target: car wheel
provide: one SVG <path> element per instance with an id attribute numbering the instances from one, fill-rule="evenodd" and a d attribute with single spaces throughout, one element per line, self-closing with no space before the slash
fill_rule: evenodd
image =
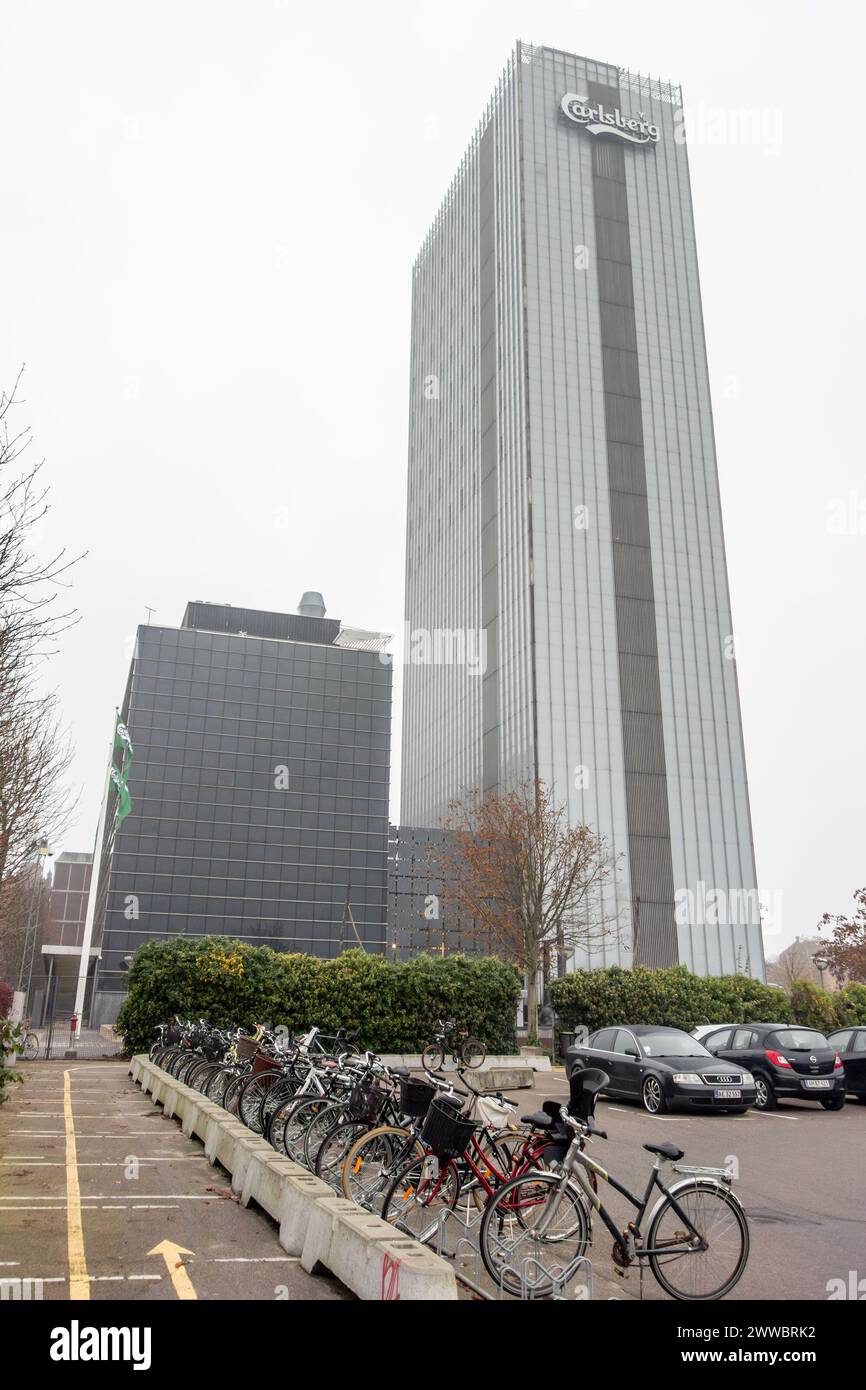
<path id="1" fill-rule="evenodd" d="M 755 1103 L 755 1109 L 770 1111 L 777 1109 L 778 1103 L 775 1091 L 770 1080 L 756 1074 L 755 1079 L 756 1096 Z"/>
<path id="2" fill-rule="evenodd" d="M 825 1110 L 832 1111 L 839 1111 L 845 1106 L 845 1096 L 827 1099 L 821 1099 L 820 1104 Z"/>
<path id="3" fill-rule="evenodd" d="M 654 1115 L 664 1113 L 667 1109 L 667 1102 L 664 1095 L 661 1083 L 655 1075 L 645 1077 L 642 1087 L 641 1096 L 644 1107 L 647 1112 Z"/>

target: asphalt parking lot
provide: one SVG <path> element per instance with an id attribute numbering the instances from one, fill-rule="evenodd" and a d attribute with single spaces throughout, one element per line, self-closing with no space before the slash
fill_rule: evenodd
<path id="1" fill-rule="evenodd" d="M 168 1118 L 132 1083 L 126 1062 L 41 1063 L 20 1067 L 26 1083 L 10 1088 L 10 1098 L 0 1111 L 0 1280 L 40 1280 L 44 1299 L 162 1299 L 303 1300 L 352 1298 L 335 1279 L 309 1276 L 279 1245 L 275 1225 L 256 1208 L 242 1209 L 231 1193 L 229 1177 L 209 1165 L 200 1142 L 183 1136 L 176 1121 Z"/>
<path id="2" fill-rule="evenodd" d="M 642 1194 L 654 1158 L 641 1147 L 647 1141 L 673 1142 L 685 1152 L 684 1162 L 731 1167 L 737 1177 L 733 1187 L 748 1213 L 751 1247 L 748 1267 L 729 1300 L 827 1300 L 830 1280 L 843 1280 L 850 1286 L 851 1270 L 866 1278 L 866 1207 L 863 1158 L 866 1153 L 866 1106 L 850 1101 L 841 1112 L 825 1112 L 820 1105 L 797 1101 L 781 1102 L 777 1111 L 767 1114 L 753 1110 L 742 1116 L 673 1114 L 652 1117 L 637 1104 L 600 1101 L 595 1120 L 610 1137 L 592 1142 L 591 1155 L 631 1190 Z M 604 1286 L 600 1293 L 640 1296 L 639 1273 L 630 1271 L 621 1279 L 611 1263 L 611 1236 L 596 1218 L 594 1225 L 593 1265 Z M 568 1091 L 563 1070 L 537 1075 L 533 1103 L 548 1097 L 567 1098 Z M 633 1214 L 625 1201 L 602 1183 L 599 1192 L 609 1209 L 623 1224 Z M 667 1298 L 648 1270 L 643 1279 L 643 1298 Z"/>
<path id="3" fill-rule="evenodd" d="M 0 1279 L 42 1280 L 43 1298 L 308 1300 L 352 1297 L 336 1280 L 310 1276 L 279 1247 L 275 1225 L 254 1207 L 242 1209 L 232 1195 L 227 1176 L 209 1166 L 199 1141 L 186 1137 L 132 1082 L 125 1063 L 40 1063 L 24 1068 L 26 1080 L 0 1112 Z M 650 1116 L 639 1107 L 601 1101 L 596 1118 L 610 1139 L 594 1141 L 592 1155 L 632 1190 L 643 1191 L 653 1158 L 641 1148 L 647 1140 L 672 1141 L 684 1150 L 686 1162 L 733 1167 L 751 1230 L 751 1260 L 731 1300 L 827 1300 L 833 1287 L 854 1287 L 866 1274 L 866 1204 L 863 1200 L 863 1155 L 866 1150 L 866 1107 L 850 1103 L 837 1114 L 798 1101 L 782 1105 L 772 1114 Z M 596 1218 L 592 1256 L 596 1298 L 666 1298 L 648 1271 L 642 1283 L 636 1269 L 622 1277 L 611 1263 L 611 1236 Z M 523 1114 L 537 1108 L 545 1098 L 568 1096 L 562 1070 L 538 1075 L 534 1090 L 518 1093 Z M 605 1202 L 623 1225 L 631 1213 L 623 1198 L 603 1187 Z"/>

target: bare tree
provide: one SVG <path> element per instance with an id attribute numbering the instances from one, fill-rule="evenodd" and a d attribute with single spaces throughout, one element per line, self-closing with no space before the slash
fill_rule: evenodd
<path id="1" fill-rule="evenodd" d="M 448 835 L 444 844 L 430 848 L 443 884 L 443 893 L 491 944 L 526 974 L 530 1035 L 537 1035 L 540 973 L 546 956 L 554 949 L 561 957 L 578 948 L 591 956 L 621 931 L 618 919 L 606 914 L 605 890 L 617 873 L 617 860 L 609 853 L 605 840 L 585 824 L 570 825 L 565 806 L 556 806 L 551 789 L 540 780 L 527 780 L 503 794 L 472 792 L 452 802 L 445 824 Z"/>
<path id="2" fill-rule="evenodd" d="M 58 837 L 65 828 L 74 805 L 66 781 L 73 751 L 60 728 L 55 695 L 30 695 L 23 691 L 10 708 L 0 715 L 0 882 L 6 873 L 17 874 L 30 857 L 37 840 Z"/>
<path id="3" fill-rule="evenodd" d="M 820 973 L 815 966 L 813 957 L 824 949 L 826 944 L 819 938 L 802 939 L 798 937 L 780 952 L 777 958 L 767 963 L 767 977 L 771 982 L 781 984 L 789 989 L 796 980 L 809 980 L 817 984 L 821 983 Z"/>
<path id="4" fill-rule="evenodd" d="M 13 409 L 21 403 L 19 395 L 20 373 L 10 394 L 0 396 L 0 879 L 19 870 L 37 839 L 60 832 L 69 810 L 64 778 L 72 755 L 60 728 L 56 696 L 41 692 L 39 678 L 41 662 L 54 651 L 57 638 L 77 620 L 74 610 L 64 610 L 59 593 L 68 583 L 69 570 L 79 557 L 69 558 L 63 548 L 46 560 L 37 556 L 38 530 L 48 511 L 47 488 L 41 484 L 42 462 L 30 463 L 25 457 L 32 441 L 28 427 L 17 431 L 11 425 Z"/>

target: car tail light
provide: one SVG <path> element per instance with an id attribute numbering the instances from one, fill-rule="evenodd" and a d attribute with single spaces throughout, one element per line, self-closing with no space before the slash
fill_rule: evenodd
<path id="1" fill-rule="evenodd" d="M 771 1049 L 765 1049 L 765 1054 L 774 1066 L 782 1068 L 790 1068 L 791 1064 L 783 1054 Z"/>
<path id="2" fill-rule="evenodd" d="M 843 1065 L 842 1060 L 838 1052 L 835 1053 L 834 1069 L 842 1068 Z"/>

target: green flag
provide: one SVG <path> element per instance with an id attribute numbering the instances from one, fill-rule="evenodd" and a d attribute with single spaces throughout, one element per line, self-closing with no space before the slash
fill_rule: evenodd
<path id="1" fill-rule="evenodd" d="M 119 826 L 132 809 L 132 802 L 127 783 L 133 759 L 133 748 L 128 729 L 117 713 L 114 743 L 114 758 L 110 771 L 110 776 L 118 795 L 118 803 L 116 815 L 116 825 Z"/>
<path id="2" fill-rule="evenodd" d="M 118 713 L 117 717 L 114 744 L 115 762 L 120 761 L 119 755 L 123 756 L 124 772 L 127 773 L 133 759 L 133 748 L 127 727 L 122 721 Z"/>
<path id="3" fill-rule="evenodd" d="M 132 809 L 132 802 L 130 794 L 127 788 L 125 774 L 120 772 L 112 763 L 110 771 L 110 776 L 118 795 L 118 805 L 116 815 L 116 824 L 119 826 Z"/>

